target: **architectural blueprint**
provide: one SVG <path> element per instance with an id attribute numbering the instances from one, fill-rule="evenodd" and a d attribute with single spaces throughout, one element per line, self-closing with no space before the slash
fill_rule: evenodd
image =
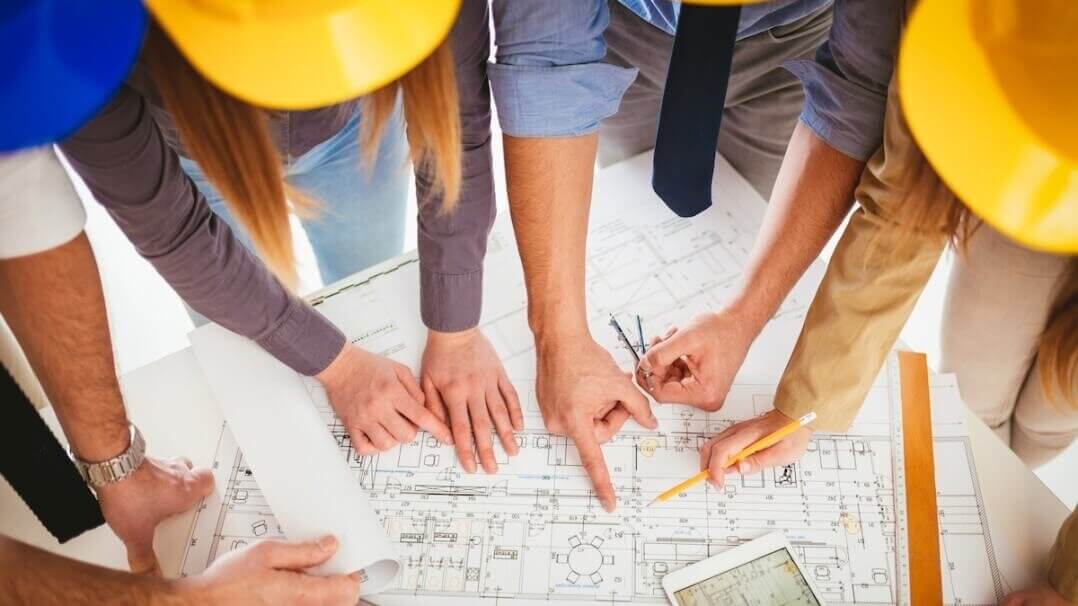
<path id="1" fill-rule="evenodd" d="M 608 515 L 596 500 L 570 440 L 546 433 L 534 394 L 535 356 L 526 320 L 523 276 L 507 216 L 496 222 L 488 250 L 482 330 L 493 343 L 521 397 L 527 428 L 516 436 L 521 453 L 509 459 L 500 449 L 497 475 L 465 474 L 452 449 L 421 433 L 414 442 L 375 456 L 357 457 L 317 381 L 308 381 L 309 392 L 401 555 L 403 570 L 394 589 L 370 599 L 377 604 L 665 603 L 660 579 L 669 571 L 781 528 L 816 586 L 829 604 L 886 604 L 904 600 L 901 578 L 907 560 L 900 536 L 901 483 L 895 481 L 896 450 L 901 447 L 896 369 L 884 368 L 849 434 L 815 436 L 806 455 L 795 464 L 746 476 L 731 476 L 723 490 L 700 486 L 663 505 L 644 507 L 656 494 L 698 471 L 697 449 L 705 439 L 736 421 L 770 410 L 776 381 L 793 345 L 822 268 L 815 264 L 761 335 L 721 410 L 710 414 L 682 406 L 655 406 L 660 429 L 651 432 L 630 423 L 603 448 L 618 498 L 617 512 Z M 639 176 L 649 174 L 650 158 L 643 156 L 599 173 L 592 213 L 587 264 L 587 288 L 592 333 L 627 370 L 632 360 L 606 323 L 610 315 L 641 315 L 648 336 L 725 302 L 740 275 L 764 208 L 761 199 L 726 166 L 717 166 L 716 206 L 692 220 L 679 219 L 665 209 Z M 936 460 L 948 462 L 937 469 L 945 600 L 949 604 L 995 604 L 1003 595 L 956 387 L 946 377 L 936 377 L 932 386 Z M 354 343 L 417 368 L 425 333 L 418 315 L 418 261 L 413 252 L 327 289 L 315 303 Z M 222 428 L 214 466 L 218 490 L 203 503 L 194 521 L 182 573 L 197 574 L 220 554 L 280 531 L 227 427 Z"/>

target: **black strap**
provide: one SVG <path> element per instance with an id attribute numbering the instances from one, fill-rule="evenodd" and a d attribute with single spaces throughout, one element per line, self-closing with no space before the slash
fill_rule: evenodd
<path id="1" fill-rule="evenodd" d="M 66 452 L 42 418 L 8 372 L 0 365 L 0 472 L 50 533 L 62 543 L 105 523 L 97 500 L 80 476 Z"/>
<path id="2" fill-rule="evenodd" d="M 682 4 L 662 102 L 653 163 L 653 189 L 678 216 L 689 217 L 700 213 L 711 205 L 711 188 L 717 144 L 740 16 L 740 6 L 705 6 Z"/>

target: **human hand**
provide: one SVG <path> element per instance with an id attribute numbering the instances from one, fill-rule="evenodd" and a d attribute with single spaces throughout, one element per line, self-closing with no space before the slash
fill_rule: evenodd
<path id="1" fill-rule="evenodd" d="M 742 363 L 755 336 L 755 331 L 735 312 L 728 310 L 699 314 L 681 329 L 674 328 L 661 337 L 654 338 L 637 368 L 638 384 L 645 387 L 658 402 L 688 404 L 710 412 L 721 408 L 735 376 Z"/>
<path id="2" fill-rule="evenodd" d="M 1069 606 L 1073 603 L 1066 599 L 1050 586 L 1046 582 L 1033 587 L 1012 593 L 1005 597 L 999 606 Z"/>
<path id="3" fill-rule="evenodd" d="M 813 431 L 807 427 L 801 427 L 785 438 L 772 446 L 755 453 L 743 459 L 736 466 L 728 466 L 727 462 L 745 448 L 790 423 L 792 419 L 777 410 L 772 410 L 760 416 L 734 424 L 705 443 L 700 449 L 700 468 L 709 470 L 709 482 L 718 489 L 723 485 L 725 474 L 736 472 L 743 474 L 753 473 L 763 468 L 788 464 L 800 458 L 806 450 Z"/>
<path id="4" fill-rule="evenodd" d="M 177 592 L 187 604 L 210 605 L 272 606 L 299 605 L 354 606 L 359 600 L 360 584 L 358 573 L 349 575 L 318 576 L 306 574 L 301 571 L 327 561 L 337 550 L 337 541 L 328 535 L 316 541 L 293 543 L 275 540 L 265 540 L 242 549 L 222 555 L 202 574 L 174 581 Z"/>
<path id="5" fill-rule="evenodd" d="M 600 445 L 611 438 L 631 416 L 644 427 L 654 430 L 658 425 L 647 399 L 633 384 L 629 375 L 620 370 L 610 355 L 587 334 L 571 337 L 562 337 L 550 342 L 538 342 L 538 377 L 536 388 L 539 405 L 548 430 L 556 434 L 567 435 L 574 441 L 584 468 L 590 478 L 600 502 L 606 511 L 613 511 L 616 505 L 614 491 Z"/>
<path id="6" fill-rule="evenodd" d="M 444 443 L 452 443 L 452 436 L 447 426 L 424 407 L 424 396 L 407 366 L 363 350 L 347 343 L 330 366 L 316 376 L 326 389 L 330 403 L 351 437 L 354 448 L 360 454 L 371 454 L 391 448 L 399 443 L 412 441 L 417 433 L 417 427 L 427 431 Z"/>
<path id="7" fill-rule="evenodd" d="M 495 428 L 505 451 L 510 455 L 516 455 L 519 451 L 513 432 L 523 430 L 523 418 L 517 393 L 506 375 L 501 362 L 491 344 L 477 328 L 454 333 L 429 331 L 421 365 L 421 383 L 427 406 L 443 423 L 448 421 L 459 460 L 468 473 L 476 472 L 476 458 L 472 447 L 473 437 L 483 469 L 488 473 L 495 473 L 497 469 L 491 433 Z"/>
<path id="8" fill-rule="evenodd" d="M 136 574 L 147 574 L 160 576 L 161 572 L 153 547 L 154 534 L 157 525 L 166 519 L 189 509 L 213 491 L 214 479 L 209 469 L 193 470 L 191 462 L 184 458 L 162 460 L 146 457 L 141 465 L 132 473 L 121 481 L 99 487 L 95 491 L 104 517 L 110 527 L 125 545 L 130 571 Z"/>

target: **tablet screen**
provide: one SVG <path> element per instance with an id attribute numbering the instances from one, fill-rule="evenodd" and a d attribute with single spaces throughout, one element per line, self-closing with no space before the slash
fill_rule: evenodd
<path id="1" fill-rule="evenodd" d="M 715 606 L 733 604 L 752 606 L 792 605 L 803 606 L 820 606 L 787 549 L 782 548 L 675 592 L 677 606 Z"/>

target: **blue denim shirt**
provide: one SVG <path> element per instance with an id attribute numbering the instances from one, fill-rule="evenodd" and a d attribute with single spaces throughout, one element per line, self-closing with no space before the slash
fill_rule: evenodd
<path id="1" fill-rule="evenodd" d="M 616 113 L 621 98 L 635 77 L 637 71 L 602 62 L 607 50 L 602 36 L 609 22 L 607 0 L 493 0 L 496 58 L 487 70 L 503 132 L 521 137 L 567 137 L 595 132 L 601 120 Z M 887 88 L 893 69 L 900 5 L 892 0 L 834 0 L 833 25 L 827 41 L 820 47 L 814 60 L 790 61 L 783 65 L 802 81 L 806 98 L 800 120 L 823 140 L 847 156 L 865 161 L 880 145 Z M 832 0 L 776 0 L 762 4 L 746 5 L 742 10 L 739 39 L 790 23 L 825 7 Z M 671 34 L 675 31 L 679 5 L 663 0 L 619 0 L 647 22 Z"/>

